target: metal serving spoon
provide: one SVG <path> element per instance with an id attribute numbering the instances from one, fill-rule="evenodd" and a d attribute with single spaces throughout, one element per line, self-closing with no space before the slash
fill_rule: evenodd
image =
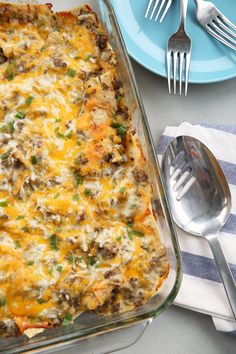
<path id="1" fill-rule="evenodd" d="M 162 169 L 167 195 L 173 215 L 174 220 L 179 227 L 188 233 L 206 238 L 208 241 L 212 251 L 235 319 L 236 319 L 236 286 L 231 272 L 225 258 L 217 236 L 219 231 L 225 223 L 230 213 L 231 207 L 231 194 L 224 174 L 216 159 L 206 146 L 197 139 L 187 136 L 181 136 L 176 138 L 170 143 L 165 152 L 162 163 Z"/>

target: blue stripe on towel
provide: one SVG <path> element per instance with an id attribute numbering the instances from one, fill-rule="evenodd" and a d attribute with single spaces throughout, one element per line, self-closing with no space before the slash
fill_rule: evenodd
<path id="1" fill-rule="evenodd" d="M 230 214 L 230 215 L 226 223 L 222 228 L 221 231 L 224 232 L 232 234 L 236 234 L 236 215 L 234 214 Z"/>
<path id="2" fill-rule="evenodd" d="M 224 173 L 229 184 L 236 185 L 236 165 L 232 163 L 227 162 L 219 160 L 218 161 L 219 163 L 224 172 Z"/>
<path id="3" fill-rule="evenodd" d="M 222 332 L 225 333 L 236 337 L 236 330 L 228 332 Z"/>
<path id="4" fill-rule="evenodd" d="M 213 259 L 185 252 L 181 252 L 182 256 L 184 273 L 193 276 L 204 279 L 206 279 L 217 282 L 221 282 L 220 276 L 217 268 Z M 232 264 L 230 264 L 230 268 L 234 277 L 234 278 L 236 282 L 236 265 Z"/>
<path id="5" fill-rule="evenodd" d="M 236 135 L 236 124 L 235 126 L 225 125 L 211 124 L 203 123 L 205 124 L 200 124 L 202 127 L 211 128 L 222 131 L 232 134 Z"/>

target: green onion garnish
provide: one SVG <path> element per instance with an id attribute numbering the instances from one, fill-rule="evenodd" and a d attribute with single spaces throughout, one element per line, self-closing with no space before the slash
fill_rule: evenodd
<path id="1" fill-rule="evenodd" d="M 62 326 L 68 326 L 71 322 L 73 318 L 71 313 L 70 315 L 69 311 L 65 316 L 64 320 L 63 318 Z"/>
<path id="2" fill-rule="evenodd" d="M 2 200 L 4 201 L 0 201 L 0 207 L 6 207 L 8 205 L 8 201 L 6 200 Z"/>
<path id="3" fill-rule="evenodd" d="M 54 233 L 52 236 L 51 234 L 50 241 L 50 245 L 53 250 L 57 251 L 59 249 L 58 246 L 58 240 L 56 235 Z"/>
<path id="4" fill-rule="evenodd" d="M 31 158 L 31 163 L 34 165 L 38 164 L 39 160 L 37 156 L 36 155 L 32 155 Z"/>
<path id="5" fill-rule="evenodd" d="M 38 298 L 37 301 L 40 305 L 41 304 L 45 302 L 46 301 L 42 298 Z"/>
<path id="6" fill-rule="evenodd" d="M 34 97 L 32 96 L 28 96 L 30 97 L 27 97 L 25 101 L 26 105 L 30 106 Z"/>
<path id="7" fill-rule="evenodd" d="M 73 77 L 75 76 L 76 72 L 76 71 L 72 69 L 68 69 L 67 74 L 68 76 Z"/>
<path id="8" fill-rule="evenodd" d="M 25 117 L 25 113 L 22 111 L 21 111 L 17 112 L 18 113 L 14 116 L 19 119 L 24 119 Z"/>
<path id="9" fill-rule="evenodd" d="M 118 191 L 122 194 L 124 194 L 126 190 L 126 187 L 123 187 Z"/>

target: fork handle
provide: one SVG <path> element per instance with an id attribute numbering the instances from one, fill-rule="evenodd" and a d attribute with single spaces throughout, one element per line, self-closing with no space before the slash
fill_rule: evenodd
<path id="1" fill-rule="evenodd" d="M 217 234 L 210 234 L 212 235 L 207 235 L 206 238 L 208 241 L 212 251 L 220 275 L 231 307 L 235 319 L 236 321 L 236 285 L 234 281 L 234 279 L 229 267 L 222 250 Z"/>
<path id="2" fill-rule="evenodd" d="M 188 3 L 188 0 L 181 0 L 180 5 L 180 28 L 183 28 L 185 31 L 186 23 L 186 19 Z"/>

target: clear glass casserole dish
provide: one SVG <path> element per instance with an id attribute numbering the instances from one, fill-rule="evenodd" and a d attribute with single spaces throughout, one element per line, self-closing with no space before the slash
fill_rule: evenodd
<path id="1" fill-rule="evenodd" d="M 181 262 L 178 244 L 166 200 L 161 179 L 159 166 L 156 158 L 155 151 L 148 123 L 138 91 L 130 62 L 116 19 L 115 15 L 109 0 L 73 0 L 63 1 L 51 0 L 54 11 L 65 11 L 86 3 L 95 11 L 109 34 L 109 42 L 117 54 L 118 64 L 118 74 L 123 82 L 126 93 L 126 100 L 131 112 L 133 124 L 136 128 L 148 165 L 149 175 L 152 182 L 154 195 L 153 202 L 153 208 L 158 216 L 158 227 L 161 238 L 167 250 L 170 264 L 170 274 L 157 294 L 151 301 L 135 310 L 126 313 L 104 316 L 88 313 L 83 314 L 71 326 L 47 330 L 33 338 L 29 339 L 25 336 L 14 338 L 0 339 L 0 353 L 37 353 L 41 352 L 47 353 L 79 345 L 81 352 L 86 353 L 106 353 L 126 347 L 136 341 L 153 318 L 159 314 L 171 304 L 177 294 L 181 280 Z M 123 333 L 130 327 L 128 339 Z M 47 1 L 40 1 L 40 3 L 49 3 Z M 13 3 L 18 1 L 8 1 Z"/>

